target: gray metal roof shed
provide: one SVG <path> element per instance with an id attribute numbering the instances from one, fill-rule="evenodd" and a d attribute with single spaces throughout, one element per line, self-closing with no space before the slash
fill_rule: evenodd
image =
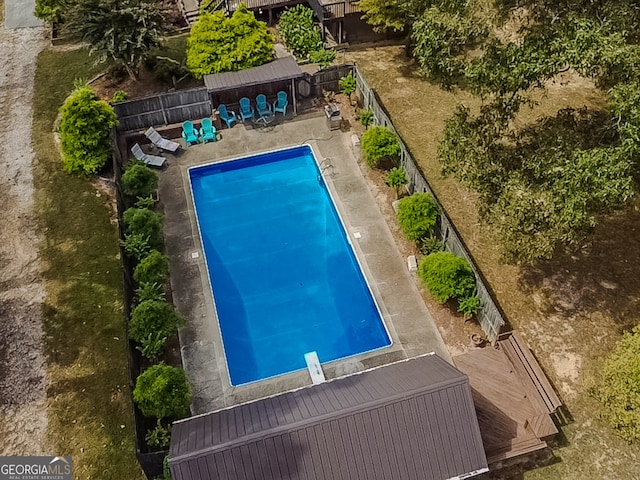
<path id="1" fill-rule="evenodd" d="M 263 65 L 234 72 L 228 72 L 206 75 L 204 77 L 204 83 L 209 94 L 211 94 L 263 84 L 291 81 L 291 90 L 294 112 L 297 112 L 295 88 L 295 80 L 304 76 L 304 72 L 301 70 L 294 57 L 290 56 L 285 56 Z"/>
<path id="2" fill-rule="evenodd" d="M 172 430 L 169 464 L 174 480 L 226 479 L 241 480 L 249 479 L 382 480 L 396 479 L 435 480 L 468 478 L 487 471 L 487 464 L 467 376 L 436 355 L 427 355 L 384 366 L 324 383 L 176 422 Z"/>

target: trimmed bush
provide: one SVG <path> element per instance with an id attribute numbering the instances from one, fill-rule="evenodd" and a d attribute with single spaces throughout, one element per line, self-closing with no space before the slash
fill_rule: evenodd
<path id="1" fill-rule="evenodd" d="M 168 337 L 176 332 L 178 327 L 183 324 L 183 320 L 175 311 L 174 306 L 163 300 L 146 300 L 139 303 L 132 312 L 129 324 L 129 337 L 140 345 L 140 349 L 143 355 L 148 358 L 153 359 L 160 353 Z"/>
<path id="2" fill-rule="evenodd" d="M 190 390 L 185 373 L 182 369 L 166 365 L 162 363 L 149 368 L 138 377 L 133 394 L 134 400 L 145 417 L 154 417 L 158 419 L 175 419 L 185 416 L 189 413 L 190 397 Z"/>
<path id="3" fill-rule="evenodd" d="M 434 227 L 435 227 L 440 212 L 431 194 L 425 193 L 414 193 L 412 196 L 405 197 L 398 202 L 397 218 L 400 226 L 409 240 L 416 241 L 424 237 L 431 236 Z"/>
<path id="4" fill-rule="evenodd" d="M 162 248 L 162 226 L 163 216 L 149 209 L 132 207 L 126 210 L 123 214 L 123 220 L 125 227 L 125 231 L 127 235 L 141 235 L 147 239 L 151 248 L 158 249 Z"/>
<path id="5" fill-rule="evenodd" d="M 133 198 L 144 197 L 148 197 L 154 194 L 157 190 L 159 180 L 157 174 L 146 165 L 139 161 L 132 161 L 127 167 L 121 178 L 121 183 L 123 191 L 126 195 Z"/>
<path id="6" fill-rule="evenodd" d="M 361 139 L 361 146 L 364 153 L 367 164 L 372 168 L 380 166 L 383 161 L 396 162 L 401 150 L 397 137 L 392 131 L 385 127 L 377 126 L 364 132 Z"/>
<path id="7" fill-rule="evenodd" d="M 67 98 L 60 109 L 61 119 L 59 130 L 60 134 L 64 168 L 66 172 L 76 174 L 94 174 L 105 166 L 109 158 L 111 151 L 110 130 L 118 124 L 116 115 L 112 107 L 107 102 L 100 100 L 89 86 L 84 85 L 76 88 Z"/>
<path id="8" fill-rule="evenodd" d="M 243 70 L 270 62 L 274 57 L 273 40 L 265 22 L 257 20 L 253 12 L 248 10 L 242 2 L 229 19 L 222 10 L 211 13 L 202 13 L 197 21 L 193 26 L 187 39 L 186 64 L 196 79 L 200 79 L 205 75 L 222 72 Z"/>
<path id="9" fill-rule="evenodd" d="M 602 372 L 602 380 L 597 390 L 597 396 L 601 404 L 601 413 L 618 435 L 628 442 L 640 440 L 640 326 L 636 326 L 631 332 L 626 332 L 616 346 L 615 350 L 606 358 Z"/>
<path id="10" fill-rule="evenodd" d="M 156 283 L 161 285 L 165 283 L 169 274 L 169 265 L 167 257 L 157 250 L 151 250 L 148 255 L 141 259 L 139 263 L 136 267 L 133 274 L 134 280 L 140 284 L 149 283 L 151 284 Z"/>
<path id="11" fill-rule="evenodd" d="M 452 298 L 463 298 L 471 296 L 475 289 L 475 277 L 468 263 L 464 258 L 458 257 L 449 252 L 436 252 L 422 258 L 419 263 L 418 268 L 418 275 L 421 280 L 426 286 L 431 295 L 440 303 L 444 303 Z"/>

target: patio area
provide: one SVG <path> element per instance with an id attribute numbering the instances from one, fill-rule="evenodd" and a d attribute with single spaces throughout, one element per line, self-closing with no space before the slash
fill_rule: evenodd
<path id="1" fill-rule="evenodd" d="M 357 161 L 359 148 L 352 145 L 351 132 L 329 129 L 323 111 L 317 110 L 296 116 L 279 117 L 266 128 L 242 124 L 220 130 L 217 142 L 194 145 L 176 155 L 166 154 L 167 164 L 160 172 L 160 208 L 165 216 L 165 236 L 166 252 L 170 258 L 171 282 L 173 301 L 187 322 L 180 332 L 183 363 L 193 389 L 192 413 L 196 415 L 287 391 L 311 384 L 309 373 L 305 370 L 234 388 L 230 383 L 222 343 L 197 227 L 188 178 L 188 169 L 193 166 L 275 149 L 308 143 L 313 149 L 319 162 L 332 165 L 324 171 L 324 176 L 379 307 L 393 342 L 389 348 L 323 364 L 324 375 L 329 379 L 427 353 L 434 352 L 449 362 L 451 358 L 417 288 L 414 277 L 408 272 L 406 260 L 399 253 Z M 164 129 L 163 134 L 177 140 L 180 129 Z"/>

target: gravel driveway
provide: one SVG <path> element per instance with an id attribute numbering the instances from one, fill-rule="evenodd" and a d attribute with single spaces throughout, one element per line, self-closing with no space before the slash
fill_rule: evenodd
<path id="1" fill-rule="evenodd" d="M 33 205 L 34 192 L 32 170 L 34 155 L 31 147 L 32 99 L 34 76 L 37 56 L 45 45 L 44 27 L 5 29 L 4 24 L 0 30 L 0 145 L 0 455 L 53 454 L 45 449 L 44 438 L 47 424 L 46 407 L 46 368 L 43 350 L 42 309 L 44 294 Z"/>

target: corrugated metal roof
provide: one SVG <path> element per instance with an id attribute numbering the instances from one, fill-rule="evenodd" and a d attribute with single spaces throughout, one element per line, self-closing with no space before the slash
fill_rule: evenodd
<path id="1" fill-rule="evenodd" d="M 302 77 L 304 74 L 293 57 L 290 56 L 277 59 L 269 63 L 259 66 L 235 72 L 226 72 L 204 76 L 204 83 L 209 93 L 213 93 L 227 90 L 235 88 L 240 88 L 264 83 L 268 83 L 293 79 Z"/>
<path id="2" fill-rule="evenodd" d="M 313 386 L 176 422 L 172 429 L 169 463 L 174 480 L 225 479 L 324 479 L 329 480 L 450 479 L 486 471 L 487 464 L 467 376 L 435 355 L 426 355 Z"/>

